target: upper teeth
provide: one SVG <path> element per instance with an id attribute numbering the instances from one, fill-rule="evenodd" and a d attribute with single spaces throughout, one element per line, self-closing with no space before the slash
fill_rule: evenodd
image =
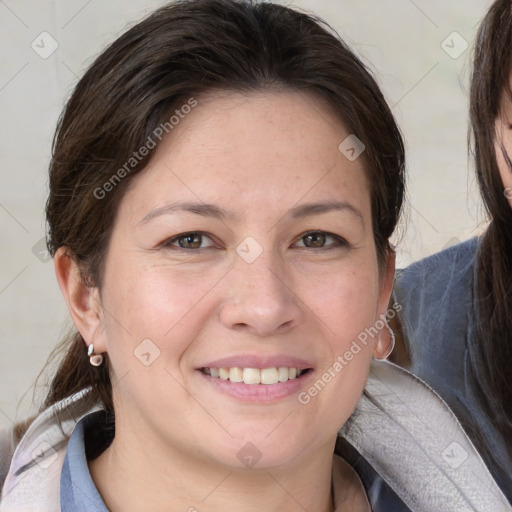
<path id="1" fill-rule="evenodd" d="M 219 378 L 233 382 L 243 382 L 246 384 L 275 384 L 279 382 L 285 382 L 294 379 L 302 374 L 304 370 L 295 368 L 281 367 L 274 367 L 261 369 L 253 368 L 247 368 L 234 367 L 230 368 L 203 368 L 203 371 L 215 378 Z"/>

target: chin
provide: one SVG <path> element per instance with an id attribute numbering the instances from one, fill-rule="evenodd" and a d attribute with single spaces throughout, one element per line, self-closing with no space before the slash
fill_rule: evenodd
<path id="1" fill-rule="evenodd" d="M 298 439 L 290 439 L 290 435 L 276 435 L 274 439 L 268 433 L 232 439 L 223 446 L 212 441 L 218 449 L 210 453 L 211 460 L 232 469 L 268 470 L 292 466 L 304 457 L 306 453 L 313 449 L 311 442 L 306 439 L 302 442 Z"/>

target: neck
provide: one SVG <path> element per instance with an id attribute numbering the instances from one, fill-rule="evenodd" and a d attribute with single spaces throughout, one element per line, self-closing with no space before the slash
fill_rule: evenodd
<path id="1" fill-rule="evenodd" d="M 240 469 L 196 459 L 191 453 L 183 453 L 159 439 L 121 427 L 131 423 L 116 421 L 116 435 L 111 445 L 97 458 L 89 462 L 90 473 L 108 509 L 114 512 L 166 510 L 171 502 L 174 510 L 201 512 L 206 509 L 210 512 L 229 512 L 233 511 L 256 512 L 260 510 L 286 512 L 301 510 L 314 510 L 322 512 L 334 512 L 331 496 L 331 476 L 334 439 L 312 455 L 285 467 L 262 469 Z"/>

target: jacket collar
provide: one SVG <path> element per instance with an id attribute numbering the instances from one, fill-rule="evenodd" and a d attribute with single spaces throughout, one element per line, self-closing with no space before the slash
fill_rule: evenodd
<path id="1" fill-rule="evenodd" d="M 53 405 L 41 413 L 32 423 L 14 451 L 10 466 L 2 490 L 2 496 L 0 502 L 0 512 L 21 512 L 52 511 L 60 512 L 60 479 L 68 441 L 78 421 L 87 414 L 101 409 L 100 404 L 90 407 L 90 400 L 84 400 L 91 388 L 87 388 Z"/>
<path id="2" fill-rule="evenodd" d="M 371 365 L 370 376 L 355 413 L 339 432 L 370 464 L 413 512 L 433 512 L 446 511 L 469 512 L 511 512 L 512 508 L 493 478 L 454 414 L 437 393 L 421 380 L 407 371 L 389 362 L 374 360 Z"/>

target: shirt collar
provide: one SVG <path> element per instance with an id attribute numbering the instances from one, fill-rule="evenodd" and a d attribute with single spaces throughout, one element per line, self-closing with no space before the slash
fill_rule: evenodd
<path id="1" fill-rule="evenodd" d="M 60 490 L 61 512 L 90 512 L 94 510 L 96 512 L 109 512 L 98 491 L 93 481 L 89 471 L 85 449 L 85 443 L 84 436 L 86 428 L 94 422 L 99 421 L 99 417 L 105 415 L 104 411 L 97 411 L 86 416 L 79 421 L 74 429 L 69 441 L 63 465 L 60 482 Z"/>

